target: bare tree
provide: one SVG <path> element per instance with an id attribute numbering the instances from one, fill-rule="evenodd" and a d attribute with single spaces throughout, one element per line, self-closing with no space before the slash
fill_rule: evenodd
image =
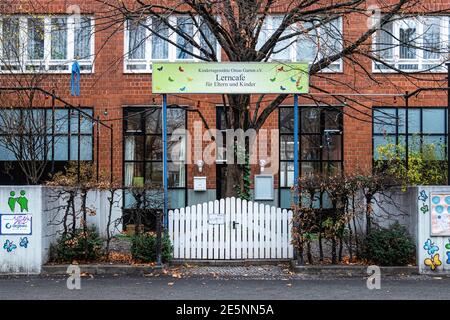
<path id="1" fill-rule="evenodd" d="M 321 72 L 328 70 L 338 61 L 342 60 L 349 64 L 356 76 L 362 76 L 379 85 L 381 80 L 373 76 L 363 59 L 375 63 L 388 71 L 393 69 L 410 81 L 420 79 L 420 75 L 409 74 L 395 64 L 387 62 L 384 58 L 390 44 L 380 40 L 387 34 L 394 36 L 388 27 L 392 22 L 402 18 L 414 16 L 413 12 L 421 12 L 425 14 L 445 13 L 446 10 L 431 10 L 416 0 L 374 1 L 355 0 L 329 1 L 293 1 L 259 0 L 243 1 L 235 0 L 201 1 L 193 0 L 158 2 L 141 0 L 135 1 L 126 1 L 116 0 L 98 1 L 109 8 L 103 18 L 103 28 L 114 27 L 112 33 L 122 30 L 129 20 L 146 28 L 151 35 L 174 46 L 180 51 L 196 59 L 206 61 L 217 61 L 217 47 L 214 42 L 217 41 L 226 57 L 221 60 L 252 62 L 277 60 L 278 55 L 295 44 L 299 38 L 308 38 L 317 47 L 316 56 L 310 67 L 310 76 L 357 93 L 359 89 L 356 85 Z M 226 94 L 221 97 L 226 110 L 226 121 L 229 129 L 260 129 L 275 109 L 287 99 L 289 95 L 267 96 L 261 95 L 257 97 L 241 94 Z M 372 121 L 364 110 L 370 106 L 356 99 L 333 96 L 334 102 L 345 103 L 346 109 L 341 112 L 360 121 Z M 343 35 L 336 22 L 340 19 L 344 19 L 344 23 L 349 23 L 350 19 L 371 19 L 377 12 L 381 12 L 380 18 L 357 34 Z M 413 39 L 423 36 L 416 33 L 408 39 L 397 39 L 405 46 L 442 55 L 448 51 L 448 47 Z M 232 163 L 228 168 L 226 187 L 226 195 L 234 194 L 236 184 L 242 187 L 243 175 L 243 167 Z M 196 31 L 192 34 L 182 25 L 174 25 L 169 18 L 174 15 L 186 16 Z M 273 12 L 283 13 L 279 22 L 268 32 L 265 22 Z M 305 95 L 305 99 L 319 105 L 330 105 L 330 99 L 321 98 Z M 311 88 L 317 92 L 329 93 L 312 81 Z M 182 41 L 174 41 L 171 34 L 176 34 Z M 149 24 L 145 22 L 148 17 L 157 23 Z M 373 45 L 372 40 L 376 35 L 378 42 Z M 439 62 L 440 67 L 445 63 L 444 59 Z M 162 29 L 170 31 L 162 33 Z"/>

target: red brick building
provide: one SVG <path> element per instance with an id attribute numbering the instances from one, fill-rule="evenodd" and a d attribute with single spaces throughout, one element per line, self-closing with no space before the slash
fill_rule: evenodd
<path id="1" fill-rule="evenodd" d="M 135 183 L 160 181 L 162 173 L 162 162 L 160 145 L 159 108 L 162 102 L 161 96 L 152 94 L 151 61 L 195 61 L 175 47 L 149 35 L 147 29 L 130 26 L 119 19 L 111 24 L 105 17 L 107 8 L 94 1 L 76 1 L 54 0 L 41 5 L 33 1 L 0 2 L 0 37 L 3 41 L 1 85 L 5 88 L 32 78 L 32 70 L 41 70 L 42 78 L 32 83 L 49 91 L 55 90 L 55 94 L 75 106 L 80 106 L 114 128 L 113 175 L 126 185 Z M 430 11 L 449 9 L 450 1 L 443 0 L 424 3 L 410 12 L 417 12 L 416 16 L 399 19 L 385 27 L 385 32 L 377 32 L 378 38 L 370 38 L 353 57 L 358 63 L 345 57 L 311 78 L 311 92 L 316 93 L 315 102 L 309 97 L 300 97 L 301 114 L 300 147 L 301 173 L 341 170 L 348 172 L 371 172 L 375 148 L 389 137 L 401 143 L 405 136 L 405 100 L 401 95 L 421 87 L 447 87 L 446 63 L 450 34 L 450 16 L 424 14 Z M 324 54 L 317 46 L 338 49 L 356 39 L 368 28 L 366 14 L 352 13 L 332 21 L 327 31 L 314 30 L 271 58 L 284 61 L 310 61 Z M 203 167 L 201 173 L 196 163 L 174 166 L 170 175 L 172 207 L 220 198 L 225 164 L 220 161 Z M 409 135 L 418 135 L 426 142 L 447 142 L 446 106 L 447 100 L 446 91 L 426 91 L 409 100 Z M 271 202 L 280 206 L 288 206 L 292 172 L 292 98 L 288 98 L 270 116 L 264 125 L 265 129 L 279 129 L 279 162 L 274 177 L 274 196 Z M 228 129 L 220 126 L 221 95 L 169 95 L 169 104 L 198 109 L 210 128 Z M 96 161 L 96 129 L 82 118 L 81 159 Z M 67 128 L 60 128 L 61 141 L 55 150 L 59 162 L 78 159 L 75 150 L 78 140 L 67 133 Z M 199 113 L 176 108 L 170 115 L 178 128 L 184 124 L 191 133 L 195 121 L 201 121 Z M 110 170 L 110 138 L 108 130 L 101 128 L 99 161 L 101 169 Z M 77 57 L 81 67 L 80 97 L 71 96 L 71 66 Z M 390 70 L 381 63 L 376 63 L 366 56 L 373 47 L 382 50 L 381 58 L 388 64 L 407 72 L 407 75 Z M 283 13 L 280 6 L 267 17 L 267 35 L 274 29 Z M 207 192 L 194 191 L 194 176 L 207 176 Z M 82 20 L 77 24 L 67 12 L 71 5 L 79 5 Z M 19 58 L 8 56 L 17 41 L 24 54 Z M 172 20 L 174 25 L 185 22 L 186 17 L 174 16 Z M 440 50 L 420 50 L 424 44 L 438 46 Z M 15 183 L 16 179 L 2 175 L 4 184 Z M 51 99 L 42 99 L 39 103 L 44 107 L 51 107 Z M 3 149 L 3 162 L 14 161 Z M 339 95 L 335 97 L 319 94 L 320 90 Z M 187 23 L 186 32 L 194 32 L 195 27 Z M 418 42 L 417 47 L 406 45 L 407 40 Z M 170 36 L 174 42 L 183 43 L 175 34 Z M 253 165 L 253 174 L 260 173 L 259 165 Z M 329 37 L 329 33 L 341 36 L 341 40 Z M 373 43 L 375 39 L 384 39 L 378 45 Z M 169 32 L 161 27 L 159 32 Z M 221 60 L 226 60 L 222 51 Z"/>

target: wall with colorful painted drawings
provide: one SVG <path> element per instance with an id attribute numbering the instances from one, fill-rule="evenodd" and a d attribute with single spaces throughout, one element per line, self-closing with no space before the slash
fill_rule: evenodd
<path id="1" fill-rule="evenodd" d="M 416 213 L 418 216 L 417 262 L 421 273 L 450 273 L 450 187 L 444 186 L 425 186 L 423 187 L 417 187 L 416 197 L 417 203 Z"/>
<path id="2" fill-rule="evenodd" d="M 64 198 L 56 197 L 57 189 L 38 186 L 0 186 L 0 274 L 41 274 L 42 265 L 48 261 L 51 244 L 55 242 L 59 236 L 62 229 L 61 223 L 63 215 L 61 208 L 65 205 Z M 92 214 L 88 215 L 88 224 L 96 227 L 101 236 L 105 237 L 106 228 L 109 212 L 108 191 L 93 190 L 88 193 L 87 206 Z M 112 212 L 112 221 L 119 221 L 122 214 L 121 195 L 123 191 L 117 191 L 115 203 Z M 116 233 L 121 232 L 122 226 L 118 223 L 111 227 L 111 232 Z M 76 199 L 76 208 L 78 203 L 81 199 Z"/>
<path id="3" fill-rule="evenodd" d="M 0 187 L 0 273 L 31 274 L 40 273 L 42 262 L 42 187 L 29 187 L 14 186 L 12 187 Z"/>

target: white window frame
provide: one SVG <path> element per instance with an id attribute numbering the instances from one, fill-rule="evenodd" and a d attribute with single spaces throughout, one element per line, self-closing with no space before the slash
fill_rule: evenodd
<path id="1" fill-rule="evenodd" d="M 124 73 L 141 73 L 152 73 L 152 66 L 153 62 L 178 62 L 182 61 L 191 62 L 198 62 L 203 60 L 194 57 L 187 59 L 177 59 L 177 47 L 169 42 L 168 45 L 168 59 L 152 59 L 152 40 L 153 36 L 148 28 L 146 28 L 146 38 L 145 43 L 146 47 L 145 52 L 145 59 L 129 59 L 129 54 L 130 50 L 129 45 L 129 21 L 127 21 L 124 33 Z M 174 27 L 176 26 L 177 18 L 184 18 L 189 16 L 173 15 L 168 18 L 170 25 Z M 177 43 L 177 33 L 169 28 L 169 40 L 174 43 Z M 196 43 L 200 43 L 201 37 L 197 27 L 195 25 L 193 32 Z M 217 60 L 221 62 L 221 47 L 217 40 L 216 45 Z M 145 21 L 146 25 L 151 27 L 152 17 L 148 17 Z M 200 50 L 194 46 L 193 53 L 200 56 Z M 140 69 L 130 69 L 131 66 L 140 66 Z M 198 24 L 199 22 L 199 17 L 195 17 Z"/>
<path id="2" fill-rule="evenodd" d="M 304 61 L 297 61 L 297 50 L 298 44 L 293 38 L 288 40 L 292 42 L 288 49 L 290 51 L 289 56 L 290 54 L 290 59 L 286 61 L 287 60 L 278 60 L 271 57 L 267 60 L 275 62 L 277 61 L 286 62 L 306 62 Z M 327 67 L 319 72 L 326 73 L 343 73 L 343 60 L 342 58 L 329 65 L 331 66 L 336 66 L 332 68 Z M 273 32 L 274 32 L 273 27 L 273 17 L 279 17 L 284 15 L 278 14 L 274 14 L 272 15 L 266 15 L 265 21 L 267 28 Z M 339 16 L 339 28 L 342 35 L 343 35 L 343 18 Z M 286 31 L 286 33 L 292 33 L 295 27 L 291 25 Z M 320 26 L 317 27 L 318 39 L 319 39 L 321 35 Z M 319 60 L 323 58 L 323 56 L 319 51 L 317 56 Z M 313 61 L 309 63 L 310 65 L 314 63 Z M 341 40 L 343 44 L 343 39 L 341 39 Z M 270 32 L 269 35 L 270 38 Z"/>
<path id="3" fill-rule="evenodd" d="M 445 73 L 448 71 L 444 63 L 449 57 L 441 53 L 441 57 L 436 59 L 424 59 L 424 51 L 418 48 L 423 47 L 423 35 L 426 30 L 426 25 L 425 21 L 428 19 L 437 18 L 440 20 L 440 37 L 441 49 L 445 49 L 444 52 L 450 50 L 450 37 L 449 33 L 450 23 L 450 16 L 433 16 L 420 16 L 402 19 L 398 18 L 394 18 L 393 23 L 393 30 L 392 32 L 394 36 L 393 43 L 392 54 L 393 58 L 382 60 L 398 69 L 403 65 L 413 64 L 417 64 L 417 69 L 401 69 L 402 72 L 413 73 L 417 72 L 438 73 Z M 400 59 L 400 47 L 399 43 L 400 35 L 400 26 L 404 25 L 404 21 L 413 21 L 416 25 L 417 42 L 416 57 L 415 59 Z M 372 65 L 372 73 L 398 73 L 398 71 L 385 67 L 387 69 L 380 69 L 376 67 L 381 64 L 373 60 Z M 372 37 L 372 48 L 375 55 L 377 52 L 377 34 L 375 33 Z M 431 70 L 424 69 L 423 65 L 433 65 L 440 66 Z"/>
<path id="4" fill-rule="evenodd" d="M 44 73 L 67 74 L 71 74 L 71 66 L 74 61 L 74 47 L 75 49 L 74 36 L 75 22 L 73 16 L 65 15 L 38 15 L 34 16 L 28 15 L 8 15 L 7 18 L 15 18 L 19 19 L 19 50 L 21 54 L 19 63 L 13 63 L 6 65 L 0 61 L 0 74 L 10 73 L 21 74 L 32 74 L 37 72 Z M 40 60 L 28 60 L 27 44 L 28 22 L 28 18 L 44 19 L 44 59 Z M 67 58 L 64 60 L 51 60 L 51 19 L 63 18 L 67 20 Z M 84 15 L 91 20 L 91 32 L 92 36 L 90 40 L 90 47 L 91 55 L 89 59 L 78 60 L 81 68 L 81 73 L 89 74 L 94 73 L 95 47 L 95 20 L 93 16 L 89 15 Z M 2 29 L 4 16 L 0 16 L 0 39 L 2 39 L 3 30 Z M 56 67 L 61 66 L 66 70 L 51 70 L 51 67 Z M 0 57 L 3 53 L 1 41 L 0 40 Z M 8 66 L 17 67 L 17 69 L 12 69 Z"/>

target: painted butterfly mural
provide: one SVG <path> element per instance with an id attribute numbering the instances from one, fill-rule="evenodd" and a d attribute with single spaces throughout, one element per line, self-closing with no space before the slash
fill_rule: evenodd
<path id="1" fill-rule="evenodd" d="M 27 248 L 29 243 L 29 241 L 27 237 L 22 237 L 24 238 L 20 238 L 20 244 L 19 242 L 20 247 Z"/>
<path id="2" fill-rule="evenodd" d="M 429 211 L 429 206 L 427 205 L 425 205 L 421 207 L 420 209 L 424 215 L 425 214 Z"/>
<path id="3" fill-rule="evenodd" d="M 439 252 L 439 247 L 434 244 L 435 243 L 430 240 L 432 239 L 428 239 L 425 243 L 423 247 L 427 251 L 429 255 L 434 255 L 438 250 Z"/>
<path id="4" fill-rule="evenodd" d="M 439 254 L 436 254 L 430 258 L 426 258 L 424 261 L 424 264 L 429 267 L 433 271 L 435 271 L 437 268 L 438 267 L 442 265 L 442 263 L 439 257 Z"/>
<path id="5" fill-rule="evenodd" d="M 17 246 L 11 241 L 10 240 L 6 240 L 3 246 L 3 250 L 4 249 L 9 253 L 15 250 L 16 248 L 17 250 Z"/>
<path id="6" fill-rule="evenodd" d="M 420 193 L 419 198 L 418 196 L 418 200 L 422 201 L 426 201 L 428 198 L 427 194 L 426 194 L 425 190 L 422 190 Z"/>

